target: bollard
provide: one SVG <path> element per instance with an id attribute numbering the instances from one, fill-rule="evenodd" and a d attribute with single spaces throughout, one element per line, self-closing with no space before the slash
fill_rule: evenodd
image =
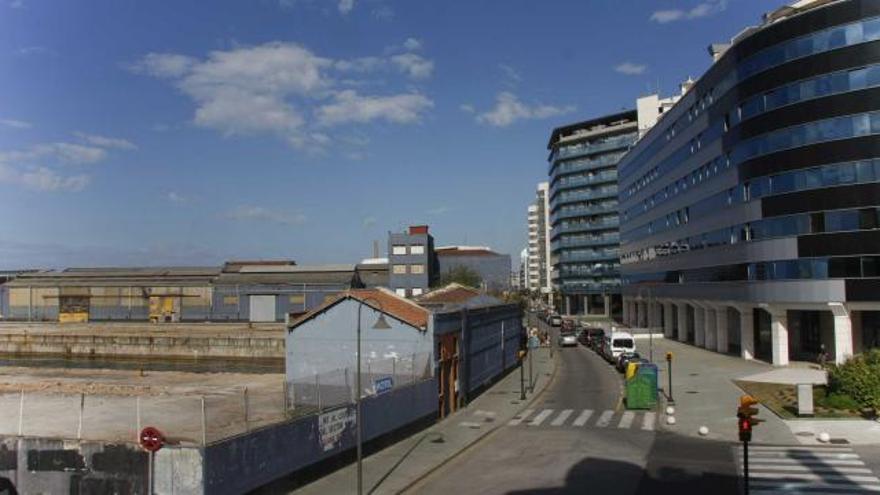
<path id="1" fill-rule="evenodd" d="M 19 421 L 18 424 L 18 436 L 23 436 L 23 417 L 25 392 L 21 388 L 20 395 Z"/>
<path id="2" fill-rule="evenodd" d="M 136 443 L 140 441 L 140 434 L 142 421 L 141 420 L 141 400 L 140 396 L 136 396 L 136 420 L 135 439 Z"/>
<path id="3" fill-rule="evenodd" d="M 85 396 L 83 392 L 80 395 L 80 403 L 78 420 L 77 435 L 77 439 L 80 440 L 82 439 L 83 420 Z"/>
<path id="4" fill-rule="evenodd" d="M 205 397 L 201 395 L 201 411 L 202 441 L 202 445 L 207 446 L 207 432 L 206 434 L 207 427 L 206 422 L 207 424 L 206 417 L 206 408 Z"/>

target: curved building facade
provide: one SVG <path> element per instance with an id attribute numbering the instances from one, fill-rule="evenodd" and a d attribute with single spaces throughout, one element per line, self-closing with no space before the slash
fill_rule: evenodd
<path id="1" fill-rule="evenodd" d="M 620 294 L 619 260 L 617 163 L 636 139 L 638 134 L 636 111 L 628 111 L 554 129 L 548 147 L 551 151 L 549 159 L 549 202 L 552 230 L 550 243 L 553 285 L 557 288 L 562 299 L 562 308 L 567 314 L 593 312 L 611 313 L 612 297 Z"/>
<path id="2" fill-rule="evenodd" d="M 784 365 L 791 360 L 814 360 L 822 351 L 838 362 L 880 342 L 880 2 L 870 0 L 800 2 L 768 15 L 763 25 L 744 31 L 718 56 L 714 64 L 620 162 L 621 263 L 625 322 L 633 325 L 662 327 L 667 335 L 721 352 L 734 352 Z"/>

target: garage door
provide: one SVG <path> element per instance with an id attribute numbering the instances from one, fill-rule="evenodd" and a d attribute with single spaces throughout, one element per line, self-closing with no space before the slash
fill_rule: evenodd
<path id="1" fill-rule="evenodd" d="M 272 322 L 276 321 L 275 310 L 276 296 L 272 295 L 251 295 L 249 299 L 250 301 L 250 311 L 249 313 L 251 322 Z"/>

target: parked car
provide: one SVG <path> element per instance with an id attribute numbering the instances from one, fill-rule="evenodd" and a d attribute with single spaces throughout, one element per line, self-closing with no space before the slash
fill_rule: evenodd
<path id="1" fill-rule="evenodd" d="M 642 358 L 638 352 L 624 352 L 619 355 L 617 359 L 615 367 L 620 372 L 625 372 L 628 362 Z"/>
<path id="2" fill-rule="evenodd" d="M 548 322 L 552 327 L 561 327 L 563 322 L 563 320 L 561 316 L 557 314 L 554 314 L 549 317 Z"/>
<path id="3" fill-rule="evenodd" d="M 581 328 L 577 333 L 577 341 L 582 345 L 586 347 L 590 347 L 590 337 L 588 328 Z"/>
<path id="4" fill-rule="evenodd" d="M 635 342 L 632 335 L 626 332 L 621 332 L 612 330 L 612 332 L 604 335 L 601 353 L 609 363 L 614 363 L 619 355 L 625 352 L 636 352 Z"/>
<path id="5" fill-rule="evenodd" d="M 561 327 L 563 332 L 564 331 L 574 332 L 576 331 L 577 323 L 575 320 L 571 319 L 563 319 Z"/>
<path id="6" fill-rule="evenodd" d="M 560 347 L 577 346 L 577 338 L 575 332 L 572 331 L 568 332 L 563 331 L 559 336 L 558 340 L 558 344 Z"/>
<path id="7" fill-rule="evenodd" d="M 604 336 L 604 329 L 592 327 L 585 329 L 587 336 L 587 345 L 593 349 L 598 351 L 603 340 Z"/>

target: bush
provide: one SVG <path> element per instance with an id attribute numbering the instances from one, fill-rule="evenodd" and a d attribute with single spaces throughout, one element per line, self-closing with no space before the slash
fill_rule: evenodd
<path id="1" fill-rule="evenodd" d="M 871 408 L 876 411 L 880 410 L 880 349 L 873 349 L 865 354 L 853 357 L 843 364 L 839 365 L 834 365 L 829 368 L 828 379 L 829 398 L 833 395 L 847 396 L 857 402 L 861 408 Z"/>
<path id="2" fill-rule="evenodd" d="M 836 393 L 833 393 L 823 398 L 819 401 L 819 405 L 832 409 L 855 411 L 859 410 L 861 406 L 857 401 L 848 395 Z"/>

